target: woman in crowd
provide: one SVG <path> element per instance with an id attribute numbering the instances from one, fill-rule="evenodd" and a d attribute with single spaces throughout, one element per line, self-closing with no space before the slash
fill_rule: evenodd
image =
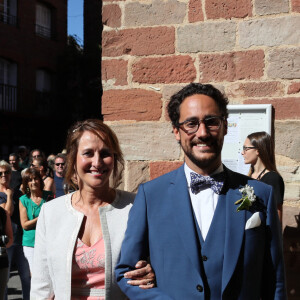
<path id="1" fill-rule="evenodd" d="M 14 208 L 13 201 L 13 191 L 10 187 L 11 175 L 12 172 L 11 167 L 6 161 L 2 160 L 1 162 L 0 160 L 0 206 L 4 208 L 8 213 L 11 216 L 13 213 Z"/>
<path id="2" fill-rule="evenodd" d="M 37 169 L 40 173 L 41 176 L 44 183 L 44 190 L 47 191 L 51 191 L 54 196 L 55 192 L 55 186 L 53 176 L 53 171 L 49 168 L 48 163 L 45 159 L 39 158 L 34 158 L 31 164 L 31 168 L 33 168 Z"/>
<path id="3" fill-rule="evenodd" d="M 42 205 L 45 203 L 52 194 L 52 192 L 43 190 L 44 186 L 44 183 L 38 170 L 30 168 L 25 171 L 23 179 L 23 187 L 25 191 L 25 195 L 21 196 L 19 204 L 20 215 L 20 219 L 23 230 L 23 234 L 22 243 L 25 257 L 28 261 L 30 270 L 32 274 L 32 272 L 34 251 L 35 241 L 36 225 Z"/>
<path id="4" fill-rule="evenodd" d="M 23 231 L 20 223 L 19 204 L 19 198 L 22 194 L 17 188 L 14 192 L 9 188 L 11 180 L 11 166 L 5 161 L 0 161 L 0 204 L 8 213 L 11 217 L 11 223 L 13 231 L 13 245 L 7 249 L 8 258 L 9 262 L 9 268 L 8 272 L 9 274 L 12 262 L 17 268 L 21 280 L 23 296 L 23 300 L 29 300 L 30 286 L 30 275 L 29 266 L 27 260 L 24 255 L 22 244 L 22 235 Z"/>
<path id="5" fill-rule="evenodd" d="M 255 132 L 249 135 L 248 135 L 244 143 L 242 154 L 243 155 L 245 164 L 251 164 L 250 170 L 248 175 L 253 178 L 261 181 L 272 186 L 274 191 L 274 198 L 277 204 L 277 208 L 280 221 L 282 224 L 282 207 L 284 195 L 284 188 L 285 190 L 284 182 L 281 176 L 277 170 L 275 160 L 275 153 L 274 144 L 273 140 L 269 134 L 265 132 Z"/>
<path id="6" fill-rule="evenodd" d="M 0 299 L 3 300 L 4 298 L 6 286 L 8 280 L 9 266 L 8 256 L 6 250 L 6 248 L 10 247 L 12 245 L 13 241 L 13 236 L 10 218 L 9 214 L 1 207 L 0 208 Z"/>
<path id="7" fill-rule="evenodd" d="M 126 298 L 117 285 L 114 275 L 114 269 L 118 259 L 123 238 L 126 229 L 128 214 L 133 202 L 135 194 L 115 189 L 119 182 L 124 163 L 123 156 L 116 136 L 110 128 L 99 120 L 88 120 L 78 123 L 70 129 L 67 140 L 67 161 L 65 177 L 66 182 L 79 190 L 53 200 L 42 208 L 37 228 L 36 247 L 31 293 L 31 299 L 47 299 L 53 297 L 60 299 L 118 300 Z M 132 271 L 138 280 L 133 282 L 133 285 L 140 285 L 144 288 L 153 288 L 153 274 L 149 265 L 143 268 Z M 139 262 L 139 267 L 145 266 L 147 262 Z M 110 176 L 112 180 L 112 188 L 110 184 Z"/>

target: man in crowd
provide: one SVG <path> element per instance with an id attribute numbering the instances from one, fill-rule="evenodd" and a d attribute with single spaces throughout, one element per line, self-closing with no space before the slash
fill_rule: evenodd
<path id="1" fill-rule="evenodd" d="M 28 150 L 26 146 L 19 146 L 18 151 L 19 161 L 19 165 L 21 169 L 24 169 L 29 167 L 30 165 L 29 159 Z"/>
<path id="2" fill-rule="evenodd" d="M 19 166 L 19 158 L 17 154 L 15 153 L 11 153 L 9 156 L 9 163 L 11 166 L 12 170 L 10 186 L 13 190 L 19 189 L 21 184 L 22 184 L 22 178 L 21 173 L 22 169 Z"/>
<path id="3" fill-rule="evenodd" d="M 56 198 L 61 196 L 65 194 L 64 189 L 64 174 L 66 157 L 64 154 L 60 153 L 55 156 L 54 167 L 54 179 L 56 192 L 55 193 Z"/>
<path id="4" fill-rule="evenodd" d="M 212 86 L 192 83 L 171 97 L 168 107 L 168 113 L 173 125 L 173 132 L 183 151 L 185 162 L 183 166 L 152 181 L 141 185 L 130 213 L 127 229 L 122 247 L 120 259 L 116 269 L 116 277 L 121 288 L 130 299 L 190 299 L 211 299 L 215 300 L 224 299 L 256 300 L 263 299 L 286 299 L 286 292 L 283 262 L 282 239 L 272 188 L 262 183 L 228 169 L 221 163 L 221 153 L 224 137 L 227 133 L 228 101 L 222 93 Z M 126 272 L 134 269 L 135 262 L 149 257 L 155 273 L 157 288 L 143 290 L 136 286 L 130 286 L 127 282 L 130 278 Z"/>

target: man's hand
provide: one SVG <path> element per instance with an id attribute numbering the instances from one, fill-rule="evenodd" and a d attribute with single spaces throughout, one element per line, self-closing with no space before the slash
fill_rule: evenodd
<path id="1" fill-rule="evenodd" d="M 124 276 L 126 278 L 133 279 L 127 282 L 127 283 L 134 286 L 138 286 L 142 289 L 150 289 L 154 287 L 155 287 L 155 274 L 152 269 L 151 265 L 146 262 L 148 261 L 141 260 L 135 265 L 136 269 L 137 270 L 130 271 L 125 273 Z"/>

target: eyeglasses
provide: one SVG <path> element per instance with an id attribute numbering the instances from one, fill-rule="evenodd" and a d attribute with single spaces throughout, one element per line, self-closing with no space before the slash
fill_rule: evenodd
<path id="1" fill-rule="evenodd" d="M 4 175 L 9 175 L 10 173 L 10 171 L 3 171 L 5 172 L 0 172 L 0 177 L 2 177 Z"/>
<path id="2" fill-rule="evenodd" d="M 64 166 L 66 164 L 64 163 L 55 163 L 56 166 L 60 166 L 58 165 Z"/>
<path id="3" fill-rule="evenodd" d="M 217 131 L 220 127 L 222 123 L 223 120 L 225 120 L 225 117 L 221 116 L 213 116 L 211 117 L 207 117 L 203 119 L 189 119 L 183 122 L 179 123 L 178 122 L 178 127 L 188 134 L 192 134 L 197 132 L 200 126 L 201 122 L 203 122 L 207 130 L 212 131 Z"/>
<path id="4" fill-rule="evenodd" d="M 38 168 L 38 166 L 37 165 L 31 164 L 30 167 L 33 168 Z"/>
<path id="5" fill-rule="evenodd" d="M 251 147 L 243 146 L 243 151 L 246 152 L 250 149 L 256 149 L 256 147 L 252 146 Z"/>

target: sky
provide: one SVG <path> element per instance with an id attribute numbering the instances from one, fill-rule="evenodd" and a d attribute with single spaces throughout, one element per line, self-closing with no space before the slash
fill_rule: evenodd
<path id="1" fill-rule="evenodd" d="M 68 35 L 77 35 L 77 37 L 79 37 L 80 44 L 83 44 L 83 0 L 68 0 Z"/>

